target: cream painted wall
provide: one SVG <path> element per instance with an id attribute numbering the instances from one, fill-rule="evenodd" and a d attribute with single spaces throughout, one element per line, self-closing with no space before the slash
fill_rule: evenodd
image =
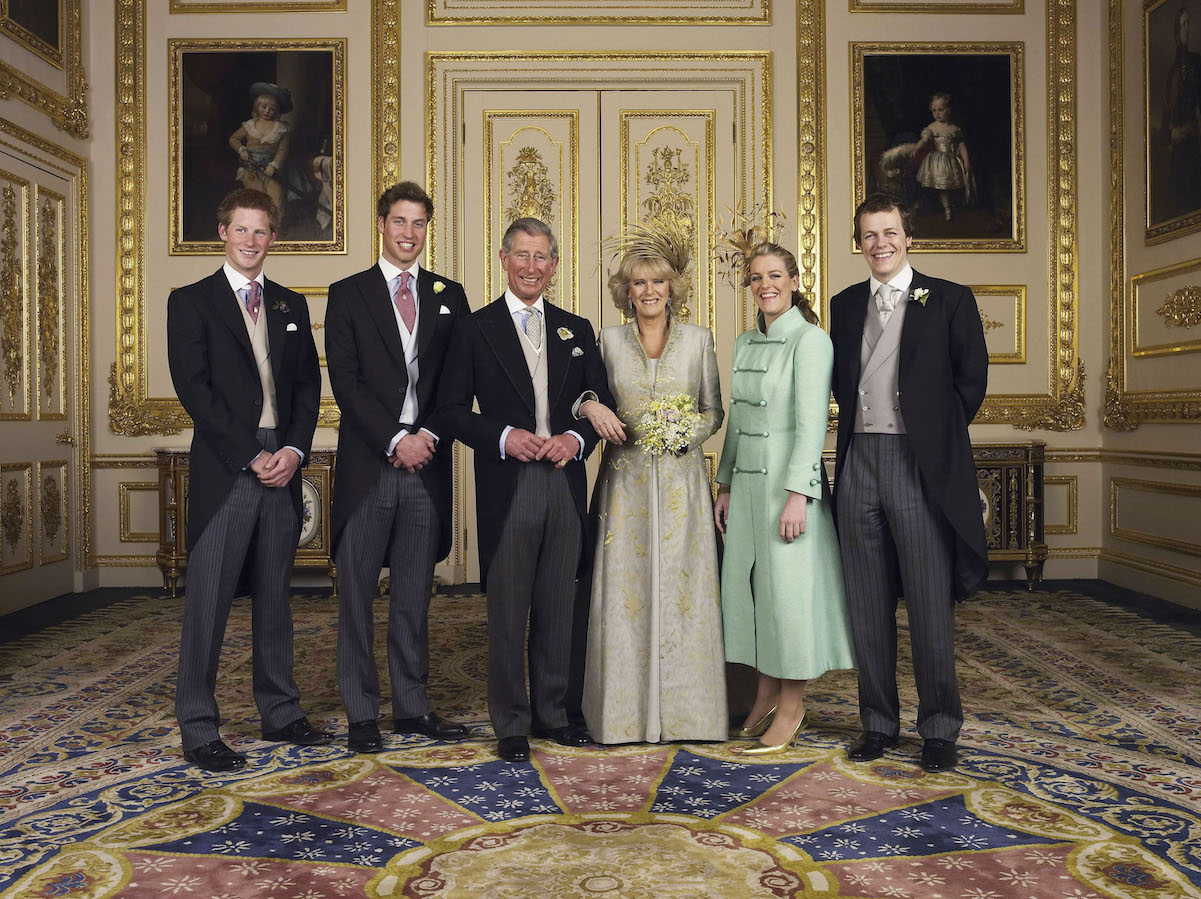
<path id="1" fill-rule="evenodd" d="M 1048 294 L 1054 246 L 1066 233 L 1075 277 L 1078 351 L 1085 369 L 1082 429 L 1023 431 L 1003 422 L 972 426 L 976 442 L 1047 441 L 1048 578 L 1100 576 L 1185 603 L 1194 602 L 1201 574 L 1198 555 L 1112 536 L 1109 517 L 1110 481 L 1115 477 L 1197 485 L 1201 478 L 1197 425 L 1147 423 L 1128 433 L 1105 428 L 1103 415 L 1111 330 L 1110 79 L 1109 26 L 1099 2 L 1077 3 L 1074 25 L 1074 106 L 1067 110 L 1074 132 L 1075 215 L 1066 230 L 1051 218 L 1047 197 L 1049 151 L 1048 16 L 1061 6 L 1027 0 L 1021 13 L 966 15 L 852 13 L 841 3 L 816 3 L 824 16 L 824 178 L 818 183 L 821 283 L 826 294 L 864 276 L 862 262 L 848 247 L 853 203 L 850 143 L 851 82 L 849 44 L 854 41 L 1021 42 L 1024 52 L 1027 249 L 1021 253 L 920 253 L 913 264 L 933 274 L 973 284 L 1022 283 L 1028 287 L 1026 366 L 994 366 L 991 394 L 1026 393 L 1050 376 Z M 168 38 L 344 37 L 347 41 L 347 253 L 334 256 L 273 256 L 267 264 L 271 275 L 293 286 L 320 286 L 368 265 L 374 259 L 373 222 L 375 135 L 372 124 L 372 11 L 375 0 L 350 0 L 348 12 L 169 15 L 166 3 L 150 2 L 145 27 L 147 124 L 145 234 L 145 319 L 150 340 L 161 334 L 166 290 L 215 269 L 218 258 L 170 256 L 165 250 Z M 797 225 L 797 2 L 771 2 L 769 24 L 427 24 L 425 2 L 391 4 L 399 13 L 399 176 L 427 180 L 426 51 L 771 51 L 772 185 L 775 205 Z M 71 144 L 91 161 L 92 382 L 92 557 L 101 584 L 155 584 L 154 541 L 120 539 L 120 485 L 153 482 L 153 447 L 187 445 L 189 434 L 125 436 L 110 431 L 108 371 L 117 358 L 118 327 L 116 17 L 132 0 L 86 4 L 85 45 L 91 139 Z M 1141 216 L 1140 4 L 1126 0 L 1122 32 L 1125 36 L 1126 204 L 1119 219 L 1127 237 L 1125 277 L 1201 255 L 1201 236 L 1190 234 L 1151 248 L 1143 246 Z M 133 533 L 158 531 L 154 492 L 127 486 L 129 528 Z M 14 99 L 0 101 L 0 115 L 51 136 L 56 133 L 45 117 Z M 151 396 L 170 396 L 164 356 L 152 346 L 147 352 Z M 1183 534 L 1197 518 L 1178 497 L 1156 533 Z M 316 444 L 332 447 L 336 432 L 321 429 Z M 1016 575 L 998 567 L 995 576 Z"/>

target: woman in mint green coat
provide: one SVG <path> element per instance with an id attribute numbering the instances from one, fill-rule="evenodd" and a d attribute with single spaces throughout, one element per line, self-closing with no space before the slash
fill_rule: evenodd
<path id="1" fill-rule="evenodd" d="M 739 336 L 734 347 L 731 408 L 717 479 L 720 488 L 714 517 L 725 538 L 721 586 L 726 659 L 756 668 L 758 675 L 757 698 L 738 736 L 761 738 L 743 753 L 761 755 L 785 750 L 803 725 L 805 683 L 829 670 L 854 667 L 837 537 L 834 529 L 830 491 L 821 461 L 827 427 L 833 357 L 831 341 L 799 291 L 799 274 L 794 255 L 775 243 L 758 244 L 748 259 L 747 282 L 759 311 L 760 326 Z"/>

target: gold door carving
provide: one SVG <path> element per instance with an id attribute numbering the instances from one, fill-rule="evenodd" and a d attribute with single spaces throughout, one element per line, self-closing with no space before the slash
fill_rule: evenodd
<path id="1" fill-rule="evenodd" d="M 4 384 L 0 395 L 0 420 L 30 420 L 31 414 L 29 363 L 28 276 L 27 264 L 29 241 L 27 232 L 29 185 L 26 180 L 8 172 L 0 170 L 0 264 L 0 378 Z"/>

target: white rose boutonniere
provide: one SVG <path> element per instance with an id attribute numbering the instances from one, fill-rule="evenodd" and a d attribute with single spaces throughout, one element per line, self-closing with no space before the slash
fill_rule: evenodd
<path id="1" fill-rule="evenodd" d="M 924 307 L 926 305 L 930 292 L 927 288 L 918 288 L 911 292 L 909 299 L 911 300 L 915 300 Z"/>
<path id="2" fill-rule="evenodd" d="M 557 331 L 558 336 L 564 341 L 572 339 L 574 336 L 572 331 L 565 327 L 560 327 Z"/>
<path id="3" fill-rule="evenodd" d="M 433 290 L 435 294 L 440 294 L 444 290 L 446 286 L 444 282 L 439 280 L 435 282 L 433 286 Z"/>

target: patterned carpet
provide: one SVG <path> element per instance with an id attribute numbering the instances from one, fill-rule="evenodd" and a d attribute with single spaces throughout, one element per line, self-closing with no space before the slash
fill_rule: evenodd
<path id="1" fill-rule="evenodd" d="M 927 775 L 914 763 L 920 744 L 914 731 L 876 764 L 854 765 L 843 754 L 857 727 L 852 674 L 828 675 L 812 687 L 808 706 L 811 725 L 792 752 L 757 763 L 742 762 L 723 744 L 614 747 L 577 751 L 535 740 L 534 765 L 510 765 L 497 759 L 483 704 L 484 620 L 480 599 L 438 597 L 432 615 L 435 704 L 446 716 L 474 723 L 472 741 L 447 746 L 417 737 L 388 736 L 389 752 L 368 758 L 347 752 L 334 674 L 335 605 L 327 595 L 296 599 L 297 672 L 310 719 L 343 731 L 335 745 L 311 749 L 262 742 L 250 694 L 249 605 L 239 600 L 231 617 L 218 689 L 227 740 L 250 757 L 248 769 L 230 776 L 204 776 L 181 760 L 170 706 L 182 601 L 137 596 L 0 647 L 0 890 L 4 896 L 390 897 L 921 897 L 927 899 L 1201 897 L 1201 638 L 1069 590 L 1035 593 L 994 591 L 960 608 L 959 662 L 967 719 L 961 740 L 962 764 L 953 774 Z M 901 700 L 911 719 L 917 699 L 906 685 Z"/>

